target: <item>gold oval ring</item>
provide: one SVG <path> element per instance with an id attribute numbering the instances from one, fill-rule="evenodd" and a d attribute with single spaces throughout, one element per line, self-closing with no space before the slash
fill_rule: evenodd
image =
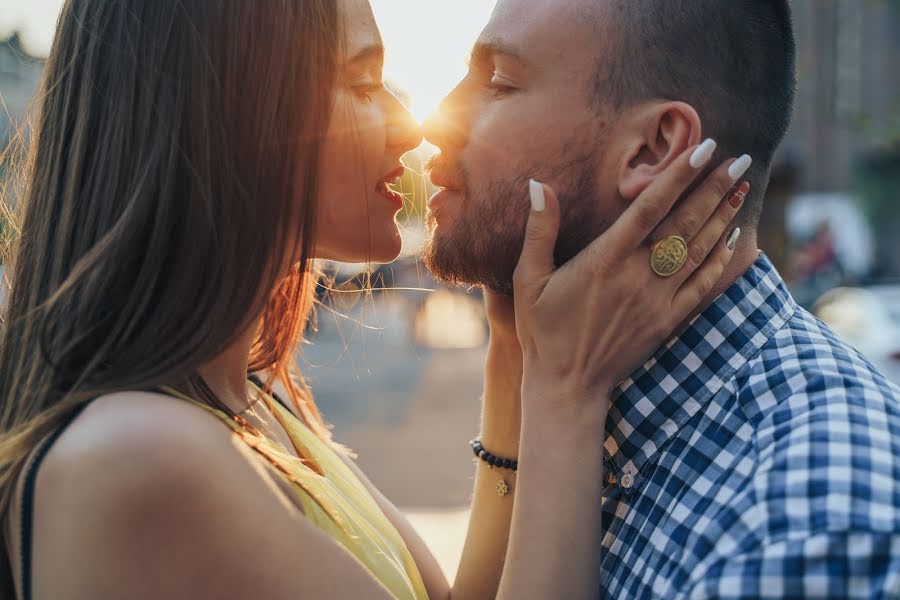
<path id="1" fill-rule="evenodd" d="M 651 248 L 650 262 L 653 272 L 662 277 L 669 277 L 681 270 L 687 260 L 688 252 L 687 244 L 684 239 L 676 235 L 671 235 L 655 243 Z"/>

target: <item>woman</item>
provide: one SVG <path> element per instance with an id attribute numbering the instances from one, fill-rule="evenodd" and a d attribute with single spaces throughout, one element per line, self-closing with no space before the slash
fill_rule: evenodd
<path id="1" fill-rule="evenodd" d="M 380 38 L 366 0 L 285 0 L 269 2 L 182 0 L 70 0 L 64 5 L 46 72 L 0 352 L 0 466 L 0 500 L 4 518 L 5 598 L 445 598 L 451 590 L 426 547 L 403 518 L 331 440 L 307 388 L 292 369 L 294 352 L 310 310 L 314 259 L 390 261 L 400 250 L 395 216 L 401 200 L 386 187 L 401 174 L 400 156 L 420 143 L 420 133 L 407 111 L 382 87 Z M 517 314 L 500 298 L 489 299 L 493 339 L 509 350 L 487 364 L 487 379 L 519 382 L 501 389 L 521 390 L 522 421 L 507 424 L 509 437 L 522 441 L 514 516 L 511 498 L 475 493 L 473 521 L 453 596 L 474 597 L 572 597 L 595 594 L 596 527 L 602 467 L 602 437 L 609 391 L 686 317 L 731 256 L 720 239 L 735 211 L 703 186 L 677 209 L 709 221 L 701 236 L 714 251 L 698 271 L 687 267 L 679 277 L 646 279 L 654 294 L 632 292 L 647 270 L 644 240 L 696 174 L 686 154 L 663 183 L 645 193 L 611 231 L 565 268 L 554 272 L 551 253 L 559 212 L 552 190 L 535 186 L 529 236 L 517 276 Z M 614 321 L 569 332 L 557 332 L 560 314 L 588 301 L 597 315 L 617 307 Z M 567 339 L 597 340 L 585 369 Z M 637 316 L 671 307 L 671 324 L 641 324 Z M 592 255 L 617 256 L 621 271 L 597 270 Z M 535 553 L 543 544 L 570 548 L 567 561 Z M 286 391 L 279 399 L 265 392 L 275 386 Z M 419 468 L 410 452 L 410 478 Z M 710 181 L 726 178 L 721 168 Z"/>

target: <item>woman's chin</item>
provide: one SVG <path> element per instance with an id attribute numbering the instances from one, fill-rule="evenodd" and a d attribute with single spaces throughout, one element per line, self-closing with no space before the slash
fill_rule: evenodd
<path id="1" fill-rule="evenodd" d="M 382 264 L 391 263 L 399 257 L 402 249 L 402 241 L 398 232 L 396 239 L 386 244 L 376 250 L 375 248 L 371 249 L 368 261 L 370 262 Z"/>
<path id="2" fill-rule="evenodd" d="M 366 248 L 349 248 L 343 251 L 324 252 L 319 258 L 348 263 L 365 263 L 384 264 L 392 262 L 398 258 L 402 249 L 402 240 L 398 230 L 392 238 L 371 239 L 371 245 Z"/>
<path id="3" fill-rule="evenodd" d="M 367 249 L 368 258 L 368 262 L 378 263 L 383 264 L 392 262 L 397 259 L 402 250 L 402 239 L 397 225 L 394 221 L 390 230 L 384 232 L 385 235 L 380 236 L 376 240 L 374 235 L 371 243 L 371 247 Z"/>

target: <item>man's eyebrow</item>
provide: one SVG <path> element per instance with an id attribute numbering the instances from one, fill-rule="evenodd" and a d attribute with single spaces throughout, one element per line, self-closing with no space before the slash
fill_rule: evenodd
<path id="1" fill-rule="evenodd" d="M 479 40 L 474 45 L 470 53 L 469 59 L 469 63 L 476 65 L 482 64 L 499 55 L 512 59 L 524 65 L 529 64 L 522 56 L 518 49 L 499 40 Z"/>
<path id="2" fill-rule="evenodd" d="M 376 61 L 375 62 L 383 63 L 385 52 L 384 46 L 381 44 L 373 44 L 363 48 L 354 54 L 347 62 L 351 64 Z"/>

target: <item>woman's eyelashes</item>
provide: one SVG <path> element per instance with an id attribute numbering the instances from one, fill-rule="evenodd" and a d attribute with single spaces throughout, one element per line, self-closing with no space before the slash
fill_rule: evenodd
<path id="1" fill-rule="evenodd" d="M 358 72 L 353 76 L 348 77 L 349 81 L 349 87 L 356 96 L 366 101 L 374 101 L 373 96 L 385 90 L 383 78 L 380 69 L 377 70 L 373 69 L 372 71 Z"/>
<path id="2" fill-rule="evenodd" d="M 357 96 L 367 101 L 372 101 L 374 100 L 373 96 L 381 91 L 385 90 L 384 83 L 367 83 L 365 84 L 360 84 L 352 86 L 353 91 L 357 94 Z"/>

